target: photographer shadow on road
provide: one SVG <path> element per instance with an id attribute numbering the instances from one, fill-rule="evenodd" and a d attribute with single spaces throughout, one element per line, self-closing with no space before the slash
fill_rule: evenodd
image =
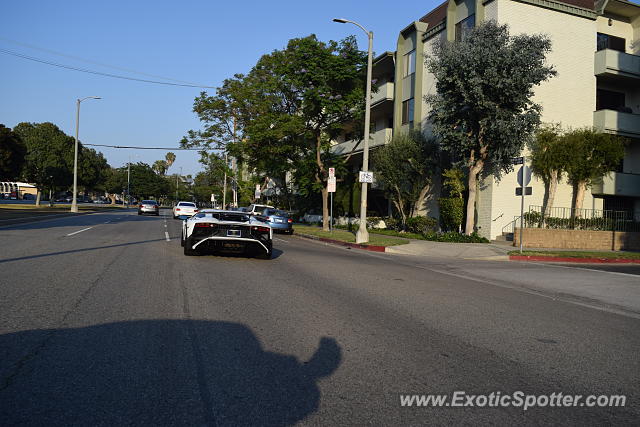
<path id="1" fill-rule="evenodd" d="M 304 419 L 319 409 L 321 394 L 317 381 L 334 373 L 341 362 L 341 349 L 333 338 L 321 337 L 318 347 L 308 361 L 301 361 L 294 356 L 266 351 L 252 331 L 242 323 L 190 320 L 143 320 L 103 324 L 91 327 L 24 331 L 0 335 L 0 424 L 59 425 L 183 424 L 188 425 L 291 425 Z"/>

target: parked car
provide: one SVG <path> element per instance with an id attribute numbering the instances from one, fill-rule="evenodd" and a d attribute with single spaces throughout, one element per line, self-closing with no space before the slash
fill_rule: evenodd
<path id="1" fill-rule="evenodd" d="M 270 259 L 272 255 L 272 244 L 273 232 L 271 227 L 256 217 L 242 212 L 210 209 L 206 209 L 183 221 L 181 240 L 185 255 L 190 256 L 206 250 L 214 252 L 250 255 Z"/>
<path id="2" fill-rule="evenodd" d="M 269 205 L 257 204 L 251 204 L 247 209 L 247 213 L 254 215 L 262 215 L 263 211 L 268 208 L 274 209 L 274 207 Z"/>
<path id="3" fill-rule="evenodd" d="M 142 200 L 139 206 L 138 207 L 138 215 L 142 215 L 147 213 L 154 214 L 154 215 L 159 216 L 159 206 L 157 201 L 153 200 Z"/>
<path id="4" fill-rule="evenodd" d="M 274 232 L 281 232 L 289 234 L 293 234 L 293 219 L 289 216 L 288 212 L 282 210 L 271 208 L 266 208 L 261 215 L 257 216 L 257 217 L 270 225 Z"/>
<path id="5" fill-rule="evenodd" d="M 180 201 L 173 209 L 173 219 L 177 219 L 181 216 L 192 216 L 199 212 L 199 210 L 194 202 L 190 202 Z"/>

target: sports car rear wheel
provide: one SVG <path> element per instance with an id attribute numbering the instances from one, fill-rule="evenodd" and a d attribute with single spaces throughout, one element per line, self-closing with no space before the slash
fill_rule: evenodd
<path id="1" fill-rule="evenodd" d="M 193 248 L 192 250 L 193 243 L 191 238 L 187 238 L 184 243 L 184 255 L 189 256 L 197 255 L 196 254 L 196 252 Z"/>

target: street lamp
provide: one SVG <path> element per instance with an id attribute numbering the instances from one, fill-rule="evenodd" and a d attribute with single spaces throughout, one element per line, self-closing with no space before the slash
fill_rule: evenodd
<path id="1" fill-rule="evenodd" d="M 73 191 L 73 195 L 71 208 L 71 212 L 78 212 L 77 201 L 77 177 L 78 155 L 78 141 L 79 125 L 80 107 L 80 103 L 85 100 L 90 99 L 102 99 L 99 97 L 94 96 L 90 96 L 82 99 L 77 99 L 77 104 L 76 127 L 75 139 L 74 160 L 74 170 Z"/>
<path id="2" fill-rule="evenodd" d="M 350 23 L 356 25 L 366 33 L 368 38 L 368 55 L 365 108 L 364 139 L 362 171 L 368 172 L 369 142 L 370 115 L 371 95 L 372 65 L 373 32 L 367 30 L 361 25 L 356 22 L 344 19 L 334 18 L 333 21 L 339 23 Z M 356 243 L 366 243 L 370 240 L 366 226 L 367 192 L 367 183 L 362 181 L 360 211 L 360 221 L 359 228 L 356 234 Z"/>

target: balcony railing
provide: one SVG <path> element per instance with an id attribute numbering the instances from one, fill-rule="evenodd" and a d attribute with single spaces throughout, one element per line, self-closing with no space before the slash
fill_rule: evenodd
<path id="1" fill-rule="evenodd" d="M 380 85 L 377 92 L 372 95 L 371 105 L 375 105 L 382 102 L 386 100 L 392 100 L 394 96 L 394 82 L 387 82 Z"/>
<path id="2" fill-rule="evenodd" d="M 354 140 L 349 140 L 331 147 L 331 151 L 335 154 L 342 155 L 347 155 L 352 152 L 358 153 L 363 151 L 364 143 L 360 142 L 354 150 L 354 148 L 359 141 Z M 369 142 L 369 147 L 371 148 L 386 144 L 390 141 L 392 134 L 392 128 L 385 128 L 380 130 L 376 131 L 371 134 L 371 138 Z"/>
<path id="3" fill-rule="evenodd" d="M 634 138 L 640 138 L 640 115 L 616 111 L 614 110 L 599 110 L 594 112 L 594 127 L 602 131 Z"/>
<path id="4" fill-rule="evenodd" d="M 591 192 L 595 195 L 610 195 L 617 196 L 640 197 L 640 175 L 637 174 L 621 173 L 612 172 L 593 182 Z"/>
<path id="5" fill-rule="evenodd" d="M 595 52 L 594 70 L 595 76 L 602 76 L 607 74 L 638 79 L 640 79 L 640 56 L 625 53 L 609 49 L 606 49 Z"/>

